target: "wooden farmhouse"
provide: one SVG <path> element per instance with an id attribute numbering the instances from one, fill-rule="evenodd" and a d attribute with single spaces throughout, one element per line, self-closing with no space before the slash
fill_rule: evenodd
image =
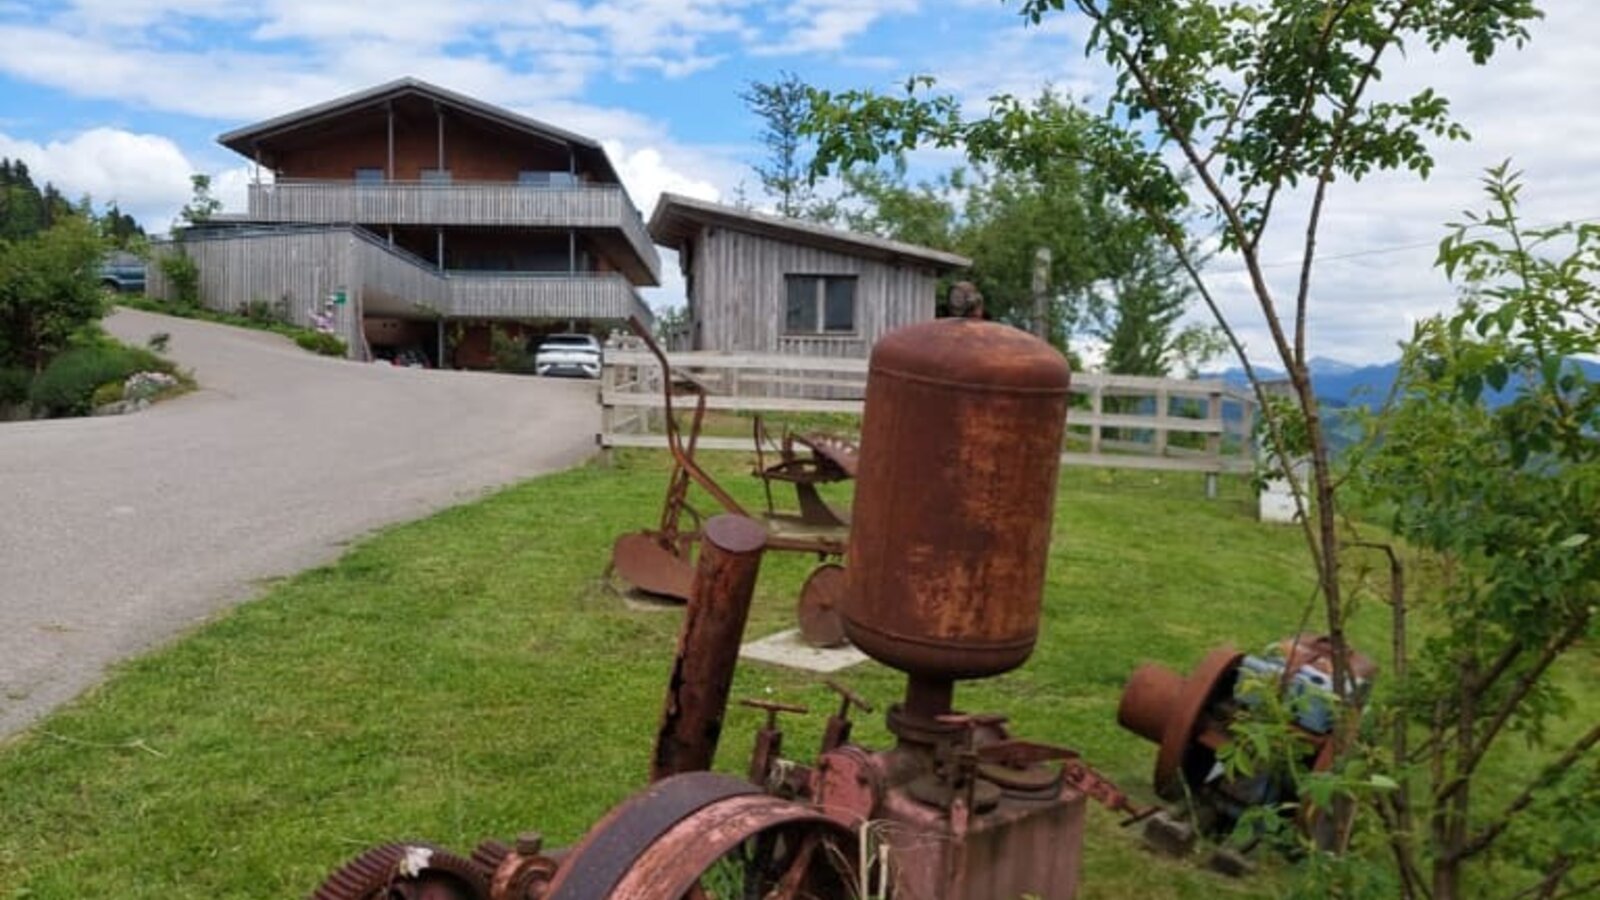
<path id="1" fill-rule="evenodd" d="M 650 220 L 650 233 L 659 244 L 676 249 L 687 284 L 688 319 L 686 339 L 674 342 L 682 349 L 830 357 L 866 357 L 877 338 L 894 328 L 934 318 L 938 278 L 944 273 L 969 266 L 971 261 L 958 255 L 772 215 L 711 203 L 669 193 L 662 196 Z"/>
<path id="2" fill-rule="evenodd" d="M 653 319 L 635 288 L 659 283 L 659 255 L 605 151 L 596 141 L 415 79 L 406 78 L 228 132 L 218 141 L 255 163 L 256 174 L 244 216 L 220 217 L 156 248 L 156 254 L 184 252 L 198 265 L 202 303 L 221 310 L 266 309 L 301 324 L 331 317 L 356 358 L 422 352 L 434 365 L 480 367 L 491 365 L 491 328 L 525 342 L 539 334 L 572 328 L 603 332 L 631 316 Z M 170 297 L 173 289 L 152 265 L 152 295 Z"/>

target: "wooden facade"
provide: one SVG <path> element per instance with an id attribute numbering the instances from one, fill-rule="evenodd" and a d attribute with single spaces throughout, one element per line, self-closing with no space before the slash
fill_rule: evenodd
<path id="1" fill-rule="evenodd" d="M 653 318 L 635 288 L 659 283 L 660 256 L 605 151 L 599 142 L 409 77 L 225 133 L 218 141 L 256 163 L 248 214 L 190 230 L 157 252 L 187 252 L 200 267 L 202 302 L 226 311 L 265 301 L 302 325 L 329 295 L 343 296 L 339 327 L 356 357 L 369 355 L 365 340 L 413 339 L 416 329 L 393 322 L 433 322 L 439 339 L 426 353 L 444 362 L 446 322 L 616 320 L 634 316 Z M 384 327 L 363 328 L 362 315 L 384 318 Z M 161 295 L 170 288 L 153 272 L 152 292 Z"/>
<path id="2" fill-rule="evenodd" d="M 364 354 L 363 316 L 424 320 L 515 321 L 530 319 L 529 310 L 538 310 L 537 318 L 619 320 L 635 316 L 651 322 L 652 314 L 628 279 L 619 273 L 527 274 L 441 270 L 350 226 L 329 226 L 318 228 L 225 231 L 154 244 L 147 289 L 151 296 L 172 299 L 172 287 L 161 271 L 160 258 L 175 252 L 187 253 L 199 269 L 201 300 L 207 307 L 241 313 L 248 303 L 265 303 L 285 320 L 308 328 L 331 295 L 342 294 L 346 302 L 332 306 L 337 332 L 357 356 Z"/>
<path id="3" fill-rule="evenodd" d="M 614 231 L 627 241 L 603 241 L 605 234 L 593 235 L 615 254 L 618 267 L 648 282 L 659 269 L 659 255 L 638 212 L 621 186 L 595 184 L 558 186 L 493 183 L 430 184 L 414 183 L 355 184 L 347 181 L 283 181 L 249 187 L 250 218 L 254 221 L 276 223 L 309 223 L 502 227 Z"/>
<path id="4" fill-rule="evenodd" d="M 652 216 L 650 230 L 658 242 L 676 249 L 688 286 L 688 349 L 830 358 L 866 358 L 875 340 L 891 329 L 934 318 L 938 277 L 944 272 L 966 267 L 970 261 L 953 254 L 666 194 Z M 791 278 L 810 276 L 853 282 L 853 312 L 849 331 L 789 327 L 788 305 Z"/>

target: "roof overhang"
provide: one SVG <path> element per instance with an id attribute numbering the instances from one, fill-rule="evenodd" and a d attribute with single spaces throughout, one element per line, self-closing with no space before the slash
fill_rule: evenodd
<path id="1" fill-rule="evenodd" d="M 440 105 L 530 136 L 570 146 L 581 153 L 602 178 L 609 182 L 620 183 L 620 179 L 600 143 L 592 139 L 414 78 L 406 77 L 227 132 L 218 137 L 218 142 L 245 157 L 255 160 L 258 147 L 299 130 L 335 120 L 352 112 L 406 97 L 420 97 Z"/>
<path id="2" fill-rule="evenodd" d="M 676 249 L 693 239 L 703 226 L 719 226 L 796 244 L 890 263 L 919 265 L 942 271 L 969 268 L 972 260 L 959 255 L 927 247 L 829 227 L 810 222 L 723 205 L 670 193 L 663 193 L 649 221 L 649 233 L 657 243 Z"/>

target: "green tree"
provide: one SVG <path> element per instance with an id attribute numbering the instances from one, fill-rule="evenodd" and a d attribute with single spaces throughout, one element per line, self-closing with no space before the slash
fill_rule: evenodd
<path id="1" fill-rule="evenodd" d="M 818 204 L 810 176 L 810 158 L 806 140 L 799 129 L 810 108 L 810 87 L 794 73 L 783 71 L 773 82 L 751 81 L 738 96 L 761 121 L 760 140 L 767 153 L 764 161 L 752 165 L 764 192 L 776 200 L 778 213 L 787 217 L 828 218 L 832 209 L 826 204 Z"/>
<path id="2" fill-rule="evenodd" d="M 111 246 L 122 249 L 133 249 L 142 247 L 146 237 L 145 231 L 132 216 L 121 211 L 116 203 L 112 201 L 98 219 L 102 235 Z"/>
<path id="3" fill-rule="evenodd" d="M 1504 45 L 1526 41 L 1528 23 L 1540 15 L 1532 0 L 1270 0 L 1224 3 L 1202 0 L 1023 0 L 1020 11 L 1034 24 L 1070 12 L 1086 19 L 1088 52 L 1108 65 L 1114 77 L 1104 113 L 1040 110 L 1011 96 L 996 97 L 987 116 L 969 120 L 955 97 L 927 95 L 932 79 L 912 78 L 903 97 L 866 92 L 816 93 L 805 131 L 817 141 L 817 168 L 866 163 L 926 143 L 961 148 L 975 161 L 994 161 L 1013 169 L 1079 159 L 1095 171 L 1166 241 L 1225 334 L 1255 387 L 1261 409 L 1270 408 L 1250 358 L 1199 273 L 1187 230 L 1192 193 L 1219 228 L 1220 250 L 1241 263 L 1277 364 L 1287 372 L 1297 409 L 1288 417 L 1267 416 L 1264 428 L 1280 469 L 1294 476 L 1287 428 L 1303 428 L 1310 454 L 1309 510 L 1296 492 L 1326 628 L 1333 643 L 1334 688 L 1343 696 L 1349 689 L 1339 485 L 1308 363 L 1308 326 L 1317 244 L 1332 185 L 1392 169 L 1427 175 L 1433 165 L 1430 141 L 1468 137 L 1450 115 L 1449 101 L 1429 87 L 1408 95 L 1384 90 L 1383 68 L 1397 56 L 1458 46 L 1483 65 Z M 1262 238 L 1274 224 L 1303 236 L 1297 280 L 1287 292 L 1271 286 L 1263 268 Z M 1351 747 L 1357 722 L 1349 715 L 1338 722 L 1336 747 Z M 1432 894 L 1436 900 L 1457 896 L 1458 885 L 1446 881 Z M 1414 879 L 1405 881 L 1408 896 L 1419 896 L 1428 888 Z M 1284 199 L 1297 190 L 1305 204 Z"/>
<path id="4" fill-rule="evenodd" d="M 1552 675 L 1575 647 L 1600 635 L 1600 385 L 1588 379 L 1572 357 L 1600 354 L 1600 227 L 1589 225 L 1526 229 L 1517 217 L 1518 177 L 1501 165 L 1486 180 L 1492 208 L 1453 226 L 1439 253 L 1440 264 L 1464 289 L 1457 312 L 1421 322 L 1404 352 L 1395 402 L 1370 423 L 1378 440 L 1356 472 L 1373 498 L 1393 510 L 1392 529 L 1442 574 L 1409 601 L 1449 623 L 1402 658 L 1387 768 L 1422 773 L 1379 801 L 1408 896 L 1420 895 L 1425 873 L 1434 898 L 1461 896 L 1467 864 L 1496 858 L 1539 874 L 1520 896 L 1568 896 L 1576 884 L 1600 882 L 1600 760 L 1582 761 L 1600 742 L 1600 723 L 1563 737 L 1542 771 L 1522 772 L 1490 802 L 1476 801 L 1473 785 L 1496 746 L 1513 733 L 1536 747 L 1548 746 L 1553 715 L 1571 707 Z M 1408 646 L 1404 597 L 1396 596 L 1396 646 Z M 1508 402 L 1491 406 L 1488 394 L 1511 391 Z M 1407 740 L 1412 730 L 1425 736 L 1415 752 Z"/>
<path id="5" fill-rule="evenodd" d="M 1449 102 L 1430 88 L 1408 96 L 1374 98 L 1385 61 L 1405 48 L 1464 46 L 1478 64 L 1486 62 L 1503 43 L 1526 40 L 1526 24 L 1538 14 L 1531 0 L 1372 0 L 1360 3 L 1295 0 L 1222 4 L 1202 0 L 1024 0 L 1020 10 L 1035 25 L 1070 8 L 1089 22 L 1088 51 L 1111 67 L 1115 80 L 1104 115 L 1071 107 L 1050 110 L 1005 95 L 995 98 L 988 116 L 968 120 L 955 97 L 925 95 L 933 79 L 912 78 L 905 97 L 865 92 L 814 92 L 812 115 L 802 129 L 817 140 L 817 168 L 865 163 L 926 143 L 961 148 L 972 158 L 1015 170 L 1079 160 L 1094 170 L 1167 242 L 1224 331 L 1267 407 L 1250 359 L 1199 274 L 1187 231 L 1191 178 L 1209 216 L 1219 223 L 1221 248 L 1241 261 L 1278 363 L 1287 371 L 1310 440 L 1313 510 L 1302 516 L 1335 658 L 1335 684 L 1343 691 L 1347 668 L 1336 479 L 1308 364 L 1306 329 L 1317 239 L 1331 184 L 1397 168 L 1425 175 L 1432 167 L 1429 138 L 1465 138 L 1465 131 L 1449 117 Z M 1268 283 L 1259 249 L 1268 225 L 1298 210 L 1279 201 L 1297 186 L 1309 192 L 1307 211 L 1296 230 L 1305 236 L 1297 286 L 1285 297 Z M 1283 470 L 1292 471 L 1278 422 L 1267 429 Z"/>
<path id="6" fill-rule="evenodd" d="M 105 246 L 91 223 L 80 217 L 70 217 L 34 237 L 17 240 L 0 240 L 0 368 L 21 367 L 37 373 L 57 354 L 66 348 L 71 337 L 88 324 L 98 319 L 103 312 L 97 280 L 97 265 Z"/>
<path id="7" fill-rule="evenodd" d="M 212 180 L 209 175 L 197 173 L 190 176 L 192 191 L 191 200 L 179 211 L 179 222 L 183 226 L 193 226 L 210 220 L 222 207 L 223 203 L 212 194 Z"/>
<path id="8" fill-rule="evenodd" d="M 33 181 L 26 163 L 21 160 L 0 159 L 0 239 L 16 240 L 34 235 L 44 228 L 45 216 L 42 193 Z"/>

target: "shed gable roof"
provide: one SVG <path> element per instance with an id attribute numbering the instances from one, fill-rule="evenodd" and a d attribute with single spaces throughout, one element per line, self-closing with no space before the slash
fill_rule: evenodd
<path id="1" fill-rule="evenodd" d="M 825 226 L 810 222 L 722 205 L 671 193 L 663 193 L 650 219 L 649 230 L 653 239 L 664 246 L 679 248 L 704 226 L 713 225 L 756 234 L 805 246 L 888 262 L 910 261 L 940 270 L 964 269 L 971 265 L 970 259 L 953 253 Z"/>

